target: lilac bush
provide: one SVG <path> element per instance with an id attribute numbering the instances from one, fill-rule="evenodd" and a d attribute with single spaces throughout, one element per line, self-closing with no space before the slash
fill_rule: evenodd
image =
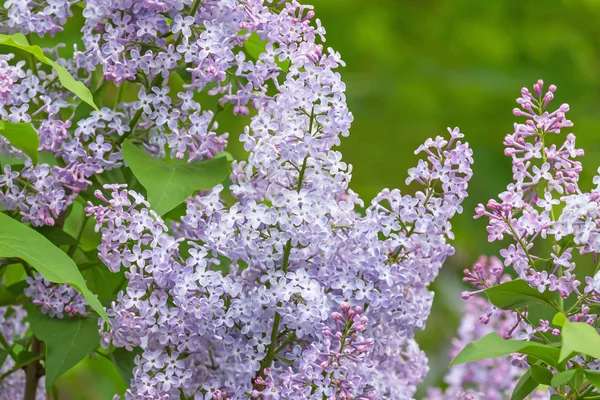
<path id="1" fill-rule="evenodd" d="M 414 340 L 415 331 L 425 327 L 434 295 L 429 289 L 447 257 L 454 253 L 451 219 L 462 210 L 473 161 L 472 152 L 458 128 L 428 140 L 415 151 L 423 157 L 408 173 L 407 183 L 417 188 L 412 195 L 385 189 L 367 205 L 349 188 L 352 170 L 336 148 L 349 133 L 353 117 L 346 104 L 345 85 L 337 69 L 345 64 L 337 51 L 323 46 L 325 31 L 311 7 L 294 1 L 232 0 L 209 1 L 187 0 L 88 0 L 83 6 L 83 38 L 70 58 L 59 58 L 58 47 L 43 50 L 51 62 L 21 34 L 52 35 L 61 30 L 76 3 L 55 1 L 44 4 L 17 1 L 5 3 L 3 30 L 2 40 L 35 56 L 22 60 L 10 55 L 0 59 L 0 115 L 5 122 L 0 138 L 3 172 L 0 176 L 0 203 L 6 216 L 36 228 L 31 237 L 48 247 L 40 232 L 64 251 L 47 257 L 28 257 L 15 240 L 3 265 L 20 267 L 26 277 L 24 295 L 15 294 L 15 302 L 39 307 L 26 317 L 32 322 L 32 343 L 45 334 L 35 328 L 61 320 L 76 335 L 98 317 L 100 336 L 81 338 L 80 352 L 67 358 L 72 367 L 91 351 L 111 359 L 126 374 L 126 399 L 411 399 L 427 372 L 427 359 Z M 229 133 L 219 129 L 220 118 L 249 118 L 243 132 L 236 132 L 248 158 L 225 163 Z M 46 390 L 50 389 L 57 374 L 51 357 L 62 344 L 45 339 Z M 87 217 L 94 219 L 99 241 L 96 252 L 83 248 Z M 40 369 L 20 384 L 35 394 Z M 84 277 L 91 289 L 101 290 L 98 299 L 90 295 Z M 19 283 L 5 286 L 10 293 L 19 292 Z M 78 226 L 71 234 L 66 227 L 75 220 Z M 74 76 L 92 90 L 73 84 Z M 16 128 L 34 134 L 11 135 Z M 117 286 L 102 287 L 117 276 Z M 75 214 L 83 202 L 86 215 Z M 204 184 L 219 176 L 221 184 Z M 173 210 L 182 203 L 182 216 Z"/>
<path id="2" fill-rule="evenodd" d="M 513 180 L 498 198 L 476 208 L 476 218 L 488 218 L 487 230 L 489 242 L 507 239 L 510 244 L 500 251 L 501 260 L 494 262 L 489 270 L 479 263 L 471 270 L 465 270 L 465 280 L 477 290 L 462 292 L 463 299 L 480 303 L 478 325 L 469 314 L 463 324 L 469 326 L 469 334 L 478 346 L 461 344 L 464 349 L 455 358 L 455 363 L 475 361 L 473 365 L 455 365 L 450 375 L 482 365 L 510 362 L 520 367 L 518 384 L 513 373 L 505 374 L 512 397 L 523 398 L 538 388 L 547 387 L 544 398 L 561 399 L 596 398 L 600 391 L 598 313 L 600 302 L 598 262 L 598 206 L 600 177 L 594 177 L 595 188 L 588 193 L 580 189 L 578 179 L 583 167 L 577 159 L 583 155 L 583 150 L 576 147 L 574 134 L 563 132 L 574 124 L 565 116 L 570 106 L 563 104 L 553 111 L 550 107 L 556 88 L 553 84 L 544 92 L 544 82 L 540 80 L 533 85 L 533 92 L 523 87 L 513 115 L 525 118 L 525 123 L 515 123 L 513 132 L 504 139 L 505 153 L 512 161 Z M 483 382 L 476 379 L 458 382 L 458 390 L 474 385 L 475 390 L 488 390 Z M 505 382 L 495 383 L 494 391 L 503 390 Z M 481 339 L 481 331 L 494 332 Z M 487 360 L 503 354 L 507 357 L 497 360 Z M 489 302 L 475 296 L 486 294 Z M 509 324 L 505 323 L 507 312 L 511 315 Z"/>

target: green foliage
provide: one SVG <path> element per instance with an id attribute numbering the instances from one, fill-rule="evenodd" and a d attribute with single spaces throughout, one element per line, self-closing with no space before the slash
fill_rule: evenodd
<path id="1" fill-rule="evenodd" d="M 218 157 L 208 160 L 189 164 L 175 160 L 168 162 L 154 158 L 128 140 L 125 140 L 122 146 L 123 157 L 140 183 L 146 188 L 150 205 L 159 215 L 163 215 L 174 209 L 196 191 L 210 189 L 226 179 L 229 171 L 226 157 Z"/>
<path id="2" fill-rule="evenodd" d="M 0 286 L 0 306 L 4 306 L 18 304 L 22 303 L 22 300 L 24 296 L 23 291 L 27 286 L 27 283 L 23 280 L 8 286 L 6 285 Z"/>
<path id="3" fill-rule="evenodd" d="M 511 400 L 522 400 L 526 397 L 537 388 L 539 384 L 532 378 L 530 371 L 526 371 L 522 377 L 519 380 L 511 396 Z"/>
<path id="4" fill-rule="evenodd" d="M 540 293 L 537 289 L 533 288 L 522 279 L 515 279 L 486 289 L 485 293 L 491 302 L 500 309 L 507 310 L 511 310 L 520 309 L 527 306 L 535 304 L 541 304 L 557 308 L 553 293 L 547 292 Z"/>
<path id="5" fill-rule="evenodd" d="M 87 287 L 83 278 L 72 259 L 43 236 L 34 230 L 4 214 L 0 213 L 0 257 L 14 257 L 22 259 L 28 263 L 48 280 L 57 283 L 68 283 L 80 291 L 90 306 L 102 317 L 107 319 L 104 309 L 98 300 Z"/>
<path id="6" fill-rule="evenodd" d="M 16 123 L 5 121 L 0 121 L 0 135 L 5 137 L 11 144 L 11 145 L 24 152 L 32 160 L 33 164 L 37 164 L 38 156 L 38 149 L 40 145 L 38 134 L 32 125 L 24 122 Z"/>
<path id="7" fill-rule="evenodd" d="M 12 35 L 0 34 L 0 45 L 4 45 L 17 48 L 21 50 L 25 51 L 33 56 L 39 61 L 51 67 L 57 72 L 58 78 L 63 87 L 73 93 L 83 101 L 91 106 L 95 109 L 98 109 L 94 103 L 92 94 L 82 82 L 78 81 L 63 67 L 43 54 L 42 49 L 38 46 L 34 45 L 30 45 L 26 37 L 22 33 L 17 33 Z"/>
<path id="8" fill-rule="evenodd" d="M 553 376 L 551 380 L 551 387 L 558 387 L 567 383 L 576 377 L 583 374 L 584 370 L 575 368 L 564 371 L 560 372 Z"/>
<path id="9" fill-rule="evenodd" d="M 530 373 L 533 380 L 537 383 L 541 385 L 549 386 L 553 377 L 553 373 L 547 368 L 541 365 L 535 364 L 530 364 Z"/>
<path id="10" fill-rule="evenodd" d="M 450 365 L 451 366 L 474 361 L 505 356 L 515 353 L 520 353 L 529 355 L 542 361 L 549 365 L 556 367 L 558 365 L 557 361 L 560 350 L 550 346 L 535 342 L 515 340 L 506 340 L 496 333 L 492 332 L 475 342 L 469 343 L 465 347 L 454 359 Z"/>
<path id="11" fill-rule="evenodd" d="M 600 335 L 595 328 L 585 323 L 579 322 L 570 322 L 562 313 L 558 313 L 553 320 L 553 324 L 561 326 L 562 346 L 560 350 L 560 355 L 559 359 L 561 362 L 571 357 L 572 354 L 579 353 L 591 356 L 597 359 L 600 359 Z"/>
<path id="12" fill-rule="evenodd" d="M 28 319 L 33 334 L 45 343 L 45 350 L 46 390 L 50 389 L 57 378 L 62 375 L 95 349 L 99 345 L 100 337 L 98 333 L 98 327 L 97 318 L 92 314 L 86 318 L 75 317 L 62 319 L 52 318 L 42 314 L 34 307 L 28 307 Z"/>
<path id="13" fill-rule="evenodd" d="M 130 352 L 123 348 L 116 348 L 111 354 L 111 358 L 119 373 L 121 377 L 126 384 L 129 384 L 130 380 L 133 379 L 133 370 L 135 366 L 134 360 L 137 355 L 141 354 L 141 348 L 135 348 Z"/>

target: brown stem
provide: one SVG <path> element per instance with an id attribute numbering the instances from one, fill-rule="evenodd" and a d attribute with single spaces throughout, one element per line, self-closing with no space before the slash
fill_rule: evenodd
<path id="1" fill-rule="evenodd" d="M 26 367 L 25 374 L 26 372 L 26 379 L 24 396 L 24 400 L 35 400 L 38 386 L 38 381 L 40 377 L 40 365 L 39 361 L 34 361 Z M 32 338 L 32 344 L 31 351 L 36 354 L 39 354 L 41 350 L 41 343 L 34 335 Z"/>

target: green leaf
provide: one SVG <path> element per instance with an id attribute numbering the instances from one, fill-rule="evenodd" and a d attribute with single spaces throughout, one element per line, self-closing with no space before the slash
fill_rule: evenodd
<path id="1" fill-rule="evenodd" d="M 570 369 L 565 371 L 557 373 L 553 378 L 552 376 L 551 382 L 551 386 L 555 388 L 565 384 L 575 377 L 575 376 L 580 374 L 583 373 L 583 369 Z"/>
<path id="2" fill-rule="evenodd" d="M 46 390 L 50 389 L 55 380 L 75 365 L 98 346 L 100 341 L 97 318 L 92 314 L 87 318 L 67 318 L 63 319 L 51 318 L 40 313 L 35 306 L 27 307 L 28 313 L 28 320 L 33 333 L 36 337 L 44 342 L 46 350 L 45 356 L 46 384 Z"/>
<path id="3" fill-rule="evenodd" d="M 27 281 L 20 281 L 8 286 L 0 286 L 0 306 L 4 306 L 22 303 L 23 290 L 28 286 Z"/>
<path id="4" fill-rule="evenodd" d="M 585 323 L 579 322 L 570 322 L 565 320 L 561 330 L 562 342 L 562 346 L 560 350 L 560 354 L 559 361 L 563 361 L 569 358 L 572 353 L 580 353 L 591 356 L 595 358 L 600 358 L 600 335 L 595 328 Z"/>
<path id="5" fill-rule="evenodd" d="M 9 354 L 8 351 L 1 349 L 0 350 L 0 365 L 1 367 L 4 363 Z"/>
<path id="6" fill-rule="evenodd" d="M 65 245 L 73 245 L 77 243 L 75 239 L 70 235 L 60 228 L 56 226 L 42 226 L 34 228 L 34 229 L 41 234 L 46 238 L 52 242 L 55 246 L 59 247 Z"/>
<path id="7" fill-rule="evenodd" d="M 558 326 L 561 327 L 567 322 L 567 320 L 566 316 L 562 313 L 558 313 L 553 317 L 552 322 L 553 324 Z"/>
<path id="8" fill-rule="evenodd" d="M 565 398 L 557 394 L 552 394 L 550 398 L 550 400 L 565 400 Z"/>
<path id="9" fill-rule="evenodd" d="M 63 87 L 97 110 L 98 109 L 94 103 L 92 95 L 82 82 L 78 81 L 62 66 L 58 64 L 53 60 L 44 55 L 42 49 L 38 46 L 29 44 L 25 36 L 19 33 L 12 35 L 0 34 L 0 45 L 4 45 L 17 48 L 27 52 L 34 56 L 39 61 L 51 67 L 57 72 L 58 78 Z"/>
<path id="10" fill-rule="evenodd" d="M 38 149 L 40 145 L 38 134 L 31 124 L 23 122 L 17 123 L 6 121 L 0 121 L 0 135 L 4 136 L 9 141 L 11 145 L 25 153 L 31 159 L 33 164 L 37 164 L 38 158 Z"/>
<path id="11" fill-rule="evenodd" d="M 522 400 L 526 397 L 537 388 L 538 384 L 533 379 L 530 372 L 526 371 L 523 376 L 521 376 L 511 396 L 511 400 Z"/>
<path id="12" fill-rule="evenodd" d="M 530 371 L 532 379 L 537 383 L 541 385 L 545 385 L 549 386 L 553 377 L 553 373 L 544 366 L 535 364 L 530 364 Z"/>
<path id="13" fill-rule="evenodd" d="M 463 350 L 457 355 L 450 365 L 451 366 L 474 361 L 505 356 L 515 353 L 520 353 L 530 355 L 539 359 L 552 366 L 556 366 L 559 353 L 559 349 L 536 342 L 513 340 L 506 340 L 496 333 L 492 332 L 475 342 L 467 344 Z"/>
<path id="14" fill-rule="evenodd" d="M 0 257 L 15 257 L 20 258 L 28 263 L 39 272 L 48 280 L 55 283 L 68 283 L 80 291 L 90 306 L 104 319 L 108 319 L 104 309 L 99 301 L 87 287 L 83 278 L 73 260 L 38 232 L 0 212 Z"/>
<path id="15" fill-rule="evenodd" d="M 600 390 L 600 373 L 595 371 L 589 370 L 585 370 L 585 376 L 588 380 L 596 389 Z"/>
<path id="16" fill-rule="evenodd" d="M 125 383 L 129 385 L 131 380 L 133 377 L 133 370 L 135 366 L 135 362 L 134 361 L 136 356 L 141 354 L 142 352 L 141 348 L 136 347 L 130 352 L 123 348 L 117 348 L 111 353 L 111 357 L 116 368 Z"/>
<path id="17" fill-rule="evenodd" d="M 17 358 L 16 363 L 18 365 L 24 365 L 28 364 L 33 360 L 34 360 L 39 356 L 35 353 L 23 350 L 17 354 Z"/>
<path id="18" fill-rule="evenodd" d="M 228 163 L 226 157 L 216 157 L 210 160 L 198 162 L 190 164 L 170 163 L 155 158 L 133 144 L 129 140 L 125 140 L 122 146 L 123 157 L 140 183 L 146 188 L 148 195 L 148 200 L 152 207 L 159 215 L 163 215 L 177 207 L 196 191 L 209 189 L 220 183 L 228 177 Z"/>
<path id="19" fill-rule="evenodd" d="M 126 281 L 124 269 L 116 273 L 111 272 L 104 264 L 100 263 L 92 266 L 82 272 L 87 281 L 91 290 L 98 295 L 99 300 L 104 304 L 108 306 L 112 301 L 116 299 L 119 289 Z"/>
<path id="20" fill-rule="evenodd" d="M 484 291 L 487 296 L 492 303 L 499 308 L 505 310 L 513 310 L 534 304 L 543 304 L 556 308 L 552 293 L 548 292 L 540 293 L 537 289 L 533 288 L 522 279 L 508 281 L 496 286 L 490 287 Z"/>

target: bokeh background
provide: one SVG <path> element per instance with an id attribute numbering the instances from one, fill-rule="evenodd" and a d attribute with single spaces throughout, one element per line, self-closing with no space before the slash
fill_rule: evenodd
<path id="1" fill-rule="evenodd" d="M 449 361 L 447 352 L 461 317 L 461 271 L 472 264 L 480 254 L 498 254 L 499 244 L 488 245 L 484 221 L 472 219 L 474 206 L 496 196 L 511 179 L 510 160 L 503 155 L 502 139 L 512 131 L 514 102 L 522 86 L 530 86 L 539 78 L 557 85 L 556 104 L 567 102 L 571 105 L 570 119 L 576 124 L 572 129 L 587 154 L 583 159 L 582 187 L 588 188 L 600 162 L 600 0 L 311 0 L 329 35 L 327 44 L 340 52 L 347 65 L 342 71 L 347 87 L 348 102 L 355 119 L 350 138 L 344 139 L 341 149 L 345 159 L 355 167 L 352 188 L 368 201 L 383 187 L 404 187 L 406 170 L 417 162 L 413 150 L 428 137 L 446 133 L 446 127 L 460 126 L 475 152 L 475 171 L 464 213 L 454 220 L 457 253 L 448 262 L 433 288 L 436 293 L 433 311 L 426 330 L 417 336 L 430 359 L 431 372 L 425 385 L 440 385 Z M 62 399 L 111 399 L 113 393 L 125 389 L 117 373 L 108 361 L 100 358 L 87 360 L 59 380 Z M 239 126 L 225 123 L 221 125 L 230 131 L 233 142 L 239 133 Z M 234 155 L 241 156 L 240 149 L 233 148 Z"/>

